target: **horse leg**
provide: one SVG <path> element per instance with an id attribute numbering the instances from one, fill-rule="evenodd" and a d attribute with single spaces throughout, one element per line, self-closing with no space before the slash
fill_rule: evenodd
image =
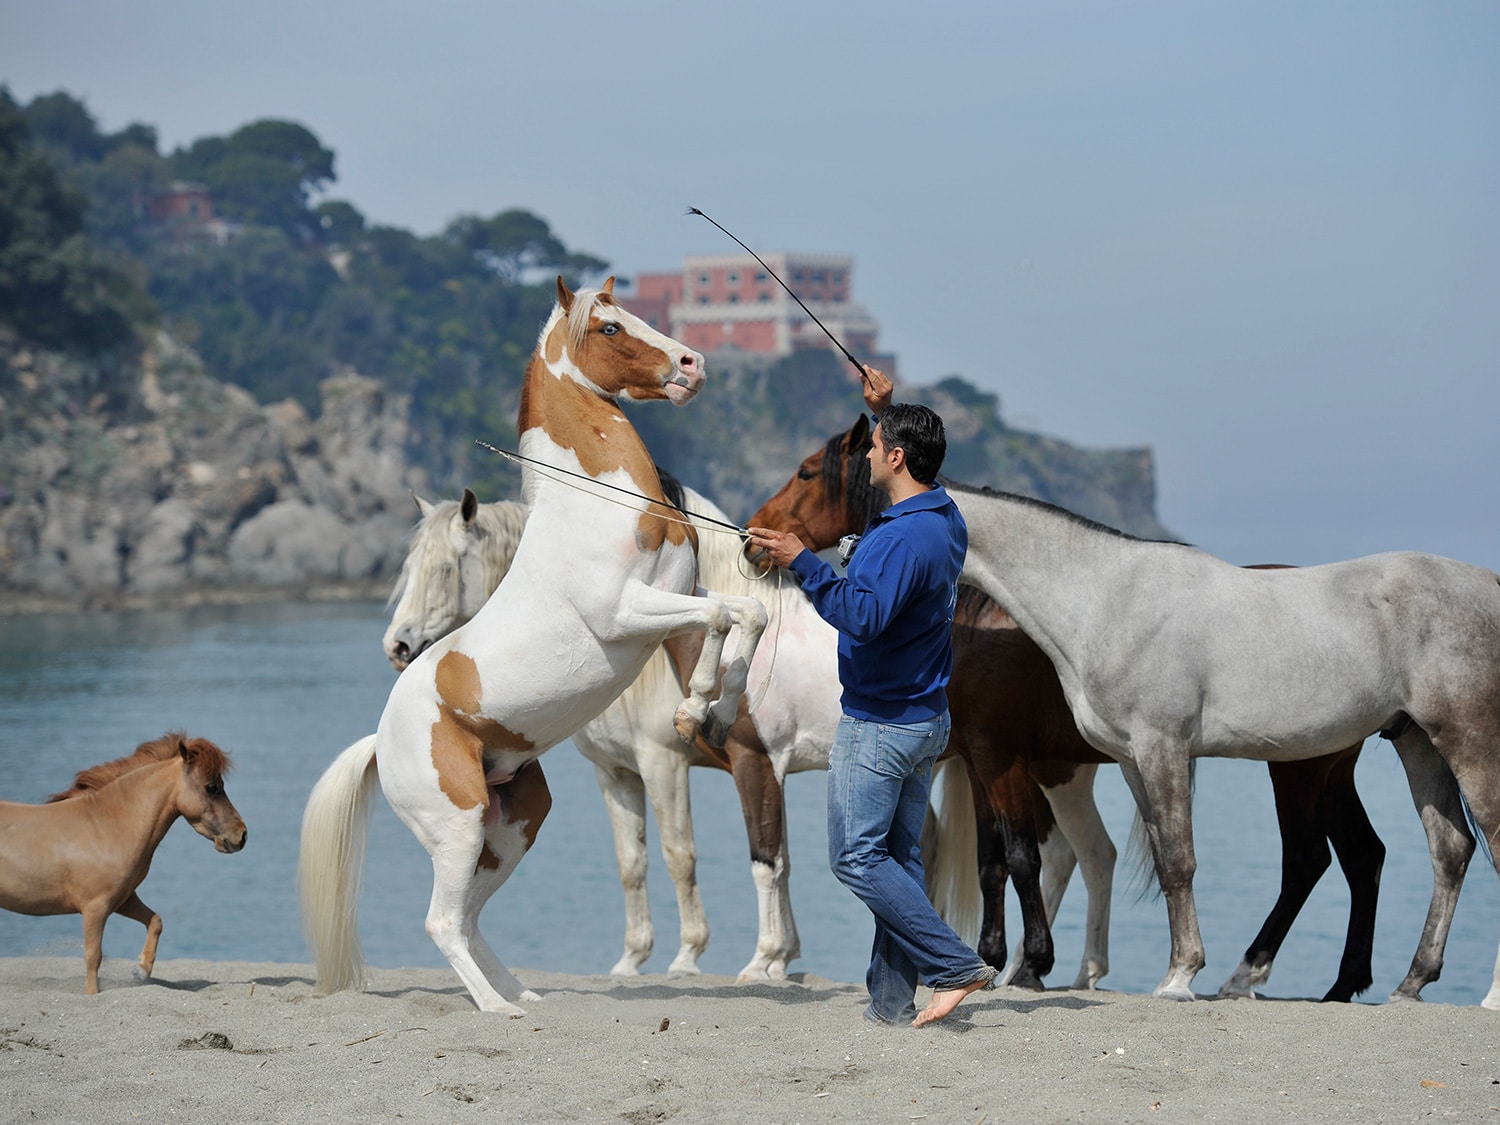
<path id="1" fill-rule="evenodd" d="M 690 628 L 704 630 L 703 646 L 687 683 L 688 696 L 678 705 L 674 718 L 674 726 L 680 738 L 689 745 L 700 734 L 712 748 L 722 749 L 738 713 L 740 700 L 746 688 L 751 660 L 768 620 L 766 608 L 754 597 L 726 595 L 701 589 L 697 592 L 709 610 L 698 614 L 699 619 L 690 623 Z M 723 651 L 730 629 L 739 626 L 738 641 L 733 657 L 721 668 Z"/>
<path id="2" fill-rule="evenodd" d="M 1190 984 L 1206 962 L 1192 886 L 1196 865 L 1192 833 L 1190 760 L 1185 749 L 1165 742 L 1145 749 L 1138 757 L 1121 761 L 1122 773 L 1134 795 L 1151 843 L 1161 889 L 1166 900 L 1171 941 L 1171 955 L 1167 974 L 1152 994 L 1157 997 L 1178 1000 L 1195 1000 Z"/>
<path id="3" fill-rule="evenodd" d="M 1092 763 L 1070 766 L 1071 775 L 1065 778 L 1049 769 L 1041 780 L 1059 779 L 1057 784 L 1043 787 L 1059 831 L 1068 854 L 1076 855 L 1087 894 L 1085 946 L 1079 972 L 1071 988 L 1093 989 L 1109 970 L 1108 945 L 1114 871 L 1118 853 L 1101 818 L 1093 795 L 1098 766 Z M 1054 879 L 1047 874 L 1047 864 L 1053 848 L 1044 849 L 1044 891 L 1047 897 L 1049 926 L 1055 918 L 1071 871 L 1071 865 Z M 1034 777 L 1041 767 L 1033 763 Z"/>
<path id="4" fill-rule="evenodd" d="M 645 791 L 640 777 L 622 768 L 607 767 L 594 761 L 595 777 L 603 798 L 611 826 L 620 881 L 624 896 L 626 923 L 622 956 L 610 970 L 612 976 L 639 976 L 639 967 L 650 957 L 654 944 L 654 934 L 647 891 L 647 867 Z"/>
<path id="5" fill-rule="evenodd" d="M 1005 800 L 1010 807 L 999 819 L 1008 865 L 1020 904 L 1023 924 L 1022 953 L 1017 966 L 1006 982 L 1010 986 L 1039 991 L 1044 989 L 1043 978 L 1054 966 L 1054 947 L 1041 887 L 1041 862 L 1038 821 L 1042 800 L 1039 788 L 1031 780 L 1023 762 L 1018 761 L 1009 775 Z"/>
<path id="6" fill-rule="evenodd" d="M 799 944 L 788 891 L 789 870 L 783 787 L 771 758 L 757 738 L 751 742 L 741 736 L 745 726 L 737 723 L 727 743 L 731 770 L 739 797 L 749 842 L 752 876 L 757 892 L 759 930 L 755 954 L 738 974 L 739 982 L 785 979 L 788 961 L 797 956 Z"/>
<path id="7" fill-rule="evenodd" d="M 1002 972 L 1007 970 L 1006 958 L 1007 950 L 1004 891 L 1009 877 L 1001 831 L 994 811 L 990 808 L 984 787 L 976 782 L 973 786 L 976 823 L 976 852 L 981 900 L 982 922 L 979 940 L 976 950 L 984 961 Z"/>
<path id="8" fill-rule="evenodd" d="M 1358 744 L 1340 753 L 1329 774 L 1320 805 L 1321 818 L 1350 888 L 1351 904 L 1345 948 L 1336 982 L 1324 997 L 1325 1001 L 1347 1002 L 1370 987 L 1373 980 L 1373 944 L 1379 886 L 1386 849 L 1371 823 L 1354 785 L 1354 773 L 1362 745 Z"/>
<path id="9" fill-rule="evenodd" d="M 1476 844 L 1467 824 L 1460 789 L 1455 775 L 1423 729 L 1413 723 L 1393 740 L 1405 770 L 1412 796 L 1427 836 L 1434 877 L 1434 889 L 1423 931 L 1408 974 L 1389 999 L 1419 999 L 1422 988 L 1440 977 L 1444 948 L 1466 869 Z"/>
<path id="10" fill-rule="evenodd" d="M 81 911 L 82 919 L 86 975 L 85 990 L 86 995 L 97 995 L 99 991 L 98 973 L 102 962 L 102 936 L 108 916 L 111 912 L 107 903 L 88 903 Z"/>
<path id="11" fill-rule="evenodd" d="M 680 923 L 680 947 L 668 968 L 668 977 L 700 974 L 698 960 L 709 944 L 709 928 L 696 877 L 696 853 L 691 814 L 688 759 L 680 746 L 649 742 L 638 750 L 638 768 L 656 818 L 664 861 L 676 892 Z"/>
<path id="12" fill-rule="evenodd" d="M 479 1010 L 519 1017 L 526 1013 L 501 993 L 528 1000 L 536 996 L 524 990 L 478 935 L 476 922 L 480 908 L 511 873 L 528 848 L 550 805 L 550 796 L 537 761 L 525 763 L 508 783 L 489 786 L 489 802 L 458 810 L 442 791 L 433 796 L 406 792 L 382 769 L 381 781 L 391 805 L 428 852 L 433 866 L 434 885 L 426 921 L 427 932 L 462 980 Z"/>
<path id="13" fill-rule="evenodd" d="M 134 891 L 126 901 L 116 908 L 115 913 L 138 922 L 146 927 L 146 938 L 137 967 L 132 972 L 137 981 L 149 980 L 153 969 L 163 925 L 160 915 L 144 904 Z"/>
<path id="14" fill-rule="evenodd" d="M 550 811 L 552 798 L 539 761 L 534 759 L 522 765 L 510 781 L 492 786 L 490 808 L 486 818 L 485 845 L 467 893 L 464 915 L 464 932 L 474 961 L 491 985 L 507 1000 L 539 1001 L 541 997 L 521 984 L 499 959 L 478 929 L 478 917 L 487 901 L 509 877 L 534 842 L 539 827 Z"/>
<path id="15" fill-rule="evenodd" d="M 1282 846 L 1280 895 L 1232 976 L 1218 990 L 1221 997 L 1255 997 L 1255 987 L 1264 984 L 1270 977 L 1272 964 L 1293 923 L 1318 881 L 1333 861 L 1318 809 L 1326 781 L 1327 761 L 1321 757 L 1302 761 L 1268 762 Z"/>
<path id="16" fill-rule="evenodd" d="M 1472 824 L 1479 827 L 1493 868 L 1500 874 L 1500 777 L 1494 764 L 1494 748 L 1500 739 L 1492 711 L 1466 731 L 1466 744 L 1452 745 L 1439 742 L 1443 755 L 1448 760 L 1473 816 Z M 1500 1011 L 1500 956 L 1496 956 L 1494 976 L 1491 980 L 1490 989 L 1481 1005 L 1493 1011 Z"/>

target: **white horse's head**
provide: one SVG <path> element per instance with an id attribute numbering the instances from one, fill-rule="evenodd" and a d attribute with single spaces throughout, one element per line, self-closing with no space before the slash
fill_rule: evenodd
<path id="1" fill-rule="evenodd" d="M 610 277 L 600 289 L 569 290 L 560 275 L 557 280 L 558 305 L 542 334 L 539 349 L 552 372 L 570 377 L 606 397 L 640 401 L 666 399 L 679 406 L 687 402 L 704 386 L 705 372 L 703 356 L 654 328 L 618 304 L 613 294 L 614 278 Z"/>
<path id="2" fill-rule="evenodd" d="M 434 642 L 474 616 L 497 587 L 510 566 L 526 520 L 525 506 L 509 501 L 481 505 L 471 490 L 466 489 L 461 501 L 445 500 L 435 504 L 416 497 L 421 517 L 413 532 L 401 573 L 390 600 L 398 602 L 383 641 L 384 652 L 399 671 Z"/>

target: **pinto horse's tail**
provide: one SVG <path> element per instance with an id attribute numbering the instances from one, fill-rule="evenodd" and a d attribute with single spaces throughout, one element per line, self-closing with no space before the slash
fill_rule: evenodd
<path id="1" fill-rule="evenodd" d="M 922 853 L 928 898 L 938 913 L 968 946 L 977 947 L 980 937 L 983 908 L 976 861 L 977 835 L 972 788 L 966 764 L 956 756 L 940 760 L 934 768 L 933 788 L 937 809 L 930 802 L 922 834 Z"/>
<path id="2" fill-rule="evenodd" d="M 375 757 L 376 736 L 370 735 L 351 745 L 329 766 L 310 793 L 302 822 L 298 880 L 304 936 L 313 954 L 317 978 L 316 991 L 322 995 L 345 989 L 363 989 L 365 982 L 365 968 L 358 930 L 358 914 L 373 790 L 378 779 Z"/>

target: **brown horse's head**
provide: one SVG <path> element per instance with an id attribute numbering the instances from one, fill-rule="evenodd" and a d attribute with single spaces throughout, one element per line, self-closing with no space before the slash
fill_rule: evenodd
<path id="1" fill-rule="evenodd" d="M 177 811 L 199 834 L 212 841 L 217 851 L 234 854 L 245 846 L 248 832 L 244 822 L 225 792 L 223 777 L 231 765 L 228 755 L 213 743 L 201 738 L 188 739 L 185 735 L 175 735 L 178 755 L 182 763 L 182 777 L 177 796 Z"/>
<path id="2" fill-rule="evenodd" d="M 747 521 L 747 526 L 764 527 L 793 534 L 814 551 L 834 546 L 842 536 L 863 531 L 870 519 L 887 505 L 888 497 L 870 483 L 870 467 L 867 454 L 871 446 L 871 430 L 868 417 L 862 413 L 847 432 L 833 435 L 822 449 L 805 458 L 792 478 Z M 752 562 L 763 563 L 762 553 L 747 546 L 747 553 Z"/>

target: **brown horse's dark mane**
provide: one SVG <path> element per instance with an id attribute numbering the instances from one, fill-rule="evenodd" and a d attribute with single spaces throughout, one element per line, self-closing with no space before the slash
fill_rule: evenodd
<path id="1" fill-rule="evenodd" d="M 145 766 L 178 757 L 185 746 L 196 759 L 199 767 L 213 776 L 221 776 L 229 771 L 231 764 L 228 755 L 209 740 L 200 738 L 189 739 L 184 732 L 170 732 L 160 738 L 142 743 L 130 755 L 85 769 L 77 774 L 71 787 L 47 798 L 47 803 L 59 802 L 101 789 L 123 776 Z"/>
<path id="2" fill-rule="evenodd" d="M 874 516 L 888 506 L 888 497 L 870 483 L 869 463 L 864 455 L 872 443 L 867 430 L 863 442 L 851 443 L 846 455 L 844 444 L 850 433 L 835 434 L 827 441 L 821 461 L 821 472 L 826 494 L 830 496 L 842 495 L 853 524 L 862 530 Z"/>

